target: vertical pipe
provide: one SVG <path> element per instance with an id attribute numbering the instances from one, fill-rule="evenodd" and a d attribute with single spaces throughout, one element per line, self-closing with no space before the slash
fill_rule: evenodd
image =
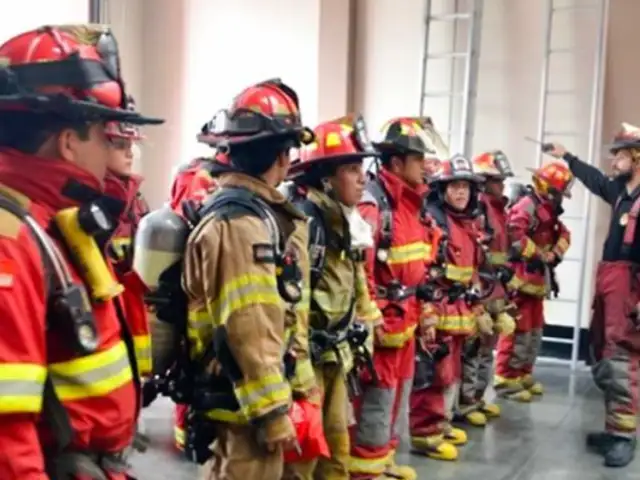
<path id="1" fill-rule="evenodd" d="M 427 79 L 427 65 L 429 54 L 429 42 L 431 14 L 431 8 L 432 4 L 431 0 L 425 0 L 425 5 L 424 22 L 425 26 L 424 31 L 423 56 L 422 61 L 421 82 L 420 91 L 419 115 L 422 116 L 426 115 L 425 108 L 426 81 Z"/>
<path id="2" fill-rule="evenodd" d="M 588 155 L 587 162 L 591 165 L 595 164 L 600 150 L 604 92 L 604 78 L 605 72 L 609 6 L 609 0 L 600 0 L 599 21 L 596 50 L 594 57 L 594 70 L 593 91 L 590 115 L 590 125 Z M 584 312 L 588 310 L 584 305 L 585 301 L 584 296 L 586 287 L 585 274 L 586 267 L 585 258 L 587 253 L 591 194 L 585 190 L 583 204 L 583 226 L 580 237 L 582 261 L 580 265 L 579 277 L 581 281 L 577 302 L 577 311 L 573 334 L 573 342 L 571 360 L 571 368 L 574 372 L 577 368 L 579 349 L 579 336 L 581 329 L 581 322 Z"/>
<path id="3" fill-rule="evenodd" d="M 449 90 L 450 98 L 449 96 L 447 135 L 447 145 L 451 146 L 453 138 L 454 128 L 454 107 L 456 103 L 457 97 L 456 93 L 458 89 L 456 85 L 456 75 L 458 63 L 458 60 L 455 55 L 451 57 L 450 62 L 451 68 L 449 77 Z M 452 28 L 452 33 L 451 52 L 457 52 L 457 41 L 459 20 L 454 17 Z M 453 14 L 458 14 L 460 9 L 459 0 L 455 0 Z M 463 132 L 455 132 L 460 136 Z"/>
<path id="4" fill-rule="evenodd" d="M 105 0 L 89 0 L 89 22 L 94 23 L 105 23 L 105 15 L 106 11 L 105 4 Z"/>
<path id="5" fill-rule="evenodd" d="M 473 0 L 473 7 L 472 16 L 470 19 L 469 41 L 464 94 L 463 113 L 461 121 L 462 135 L 462 143 L 461 147 L 458 151 L 468 158 L 472 156 L 473 131 L 475 126 L 475 108 L 476 102 L 479 71 L 479 62 L 481 38 L 483 11 L 483 0 Z"/>
<path id="6" fill-rule="evenodd" d="M 537 140 L 544 141 L 545 132 L 546 116 L 547 103 L 551 49 L 551 39 L 554 9 L 553 0 L 547 0 L 546 4 L 545 27 L 545 32 L 542 69 L 538 125 L 537 136 Z M 537 169 L 542 164 L 542 152 L 540 148 L 537 154 L 535 165 Z"/>

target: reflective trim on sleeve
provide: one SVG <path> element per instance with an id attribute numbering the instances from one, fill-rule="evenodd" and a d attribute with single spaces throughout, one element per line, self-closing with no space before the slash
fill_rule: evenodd
<path id="1" fill-rule="evenodd" d="M 291 388 L 295 390 L 306 391 L 315 385 L 316 379 L 314 370 L 310 359 L 302 359 L 296 361 L 295 372 L 295 376 L 291 380 Z"/>
<path id="2" fill-rule="evenodd" d="M 553 250 L 559 257 L 563 257 L 565 253 L 566 253 L 570 246 L 569 242 L 564 238 L 561 237 L 557 242 Z"/>
<path id="3" fill-rule="evenodd" d="M 522 257 L 529 259 L 533 257 L 537 251 L 537 247 L 535 243 L 530 238 L 526 237 L 520 242 L 516 242 L 515 247 L 520 249 Z"/>
<path id="4" fill-rule="evenodd" d="M 152 359 L 151 336 L 147 334 L 148 335 L 137 335 L 133 337 L 136 357 L 138 364 L 139 375 L 149 375 L 152 371 Z"/>
<path id="5" fill-rule="evenodd" d="M 460 266 L 453 264 L 445 264 L 445 277 L 450 280 L 464 283 L 468 283 L 472 280 L 474 272 L 474 266 Z"/>
<path id="6" fill-rule="evenodd" d="M 412 325 L 402 332 L 394 333 L 384 333 L 380 335 L 379 342 L 380 346 L 388 348 L 400 348 L 406 344 L 406 342 L 412 338 L 417 327 L 416 325 Z"/>
<path id="7" fill-rule="evenodd" d="M 495 265 L 504 265 L 508 262 L 508 257 L 507 253 L 499 251 L 493 251 L 488 253 L 488 260 L 490 264 Z"/>
<path id="8" fill-rule="evenodd" d="M 465 333 L 471 333 L 476 329 L 475 318 L 471 313 L 467 315 L 441 315 L 438 319 L 437 329 L 441 331 Z"/>
<path id="9" fill-rule="evenodd" d="M 47 371 L 46 367 L 36 364 L 14 363 L 4 363 L 0 365 L 0 413 L 40 413 L 42 406 L 42 398 Z"/>
<path id="10" fill-rule="evenodd" d="M 424 242 L 415 242 L 399 246 L 392 246 L 389 250 L 389 254 L 386 263 L 389 264 L 403 264 L 415 261 L 424 261 L 431 256 L 431 245 Z"/>
<path id="11" fill-rule="evenodd" d="M 126 345 L 122 341 L 107 350 L 65 362 L 51 364 L 49 368 L 57 396 L 63 401 L 95 397 L 106 395 L 132 381 L 132 372 L 127 351 Z"/>
<path id="12" fill-rule="evenodd" d="M 241 407 L 241 413 L 248 418 L 256 418 L 264 415 L 276 407 L 291 401 L 291 390 L 289 384 L 285 381 L 280 373 L 274 373 L 255 380 L 235 385 L 234 392 Z"/>

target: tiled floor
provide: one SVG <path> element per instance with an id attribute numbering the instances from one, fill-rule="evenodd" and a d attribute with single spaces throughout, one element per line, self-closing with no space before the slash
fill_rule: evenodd
<path id="1" fill-rule="evenodd" d="M 601 429 L 603 412 L 600 392 L 594 387 L 587 371 L 571 377 L 567 368 L 559 366 L 539 366 L 539 374 L 547 389 L 545 397 L 530 405 L 505 404 L 503 416 L 484 429 L 468 429 L 470 443 L 462 449 L 460 461 L 453 463 L 442 463 L 409 454 L 407 446 L 398 456 L 397 461 L 409 463 L 418 469 L 420 479 L 439 480 L 607 480 L 640 480 L 640 458 L 623 470 L 604 469 L 600 458 L 584 449 L 584 436 L 587 431 Z M 149 452 L 134 459 L 139 480 L 194 480 L 198 477 L 194 466 L 180 460 L 170 449 L 172 429 L 170 403 L 158 401 L 145 414 L 145 426 L 153 441 Z"/>

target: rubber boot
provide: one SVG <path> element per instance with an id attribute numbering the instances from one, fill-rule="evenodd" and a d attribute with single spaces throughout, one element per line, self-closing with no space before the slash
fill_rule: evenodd
<path id="1" fill-rule="evenodd" d="M 523 377 L 521 381 L 524 389 L 528 390 L 531 394 L 536 396 L 540 396 L 544 394 L 544 389 L 543 385 L 539 382 L 534 380 L 532 375 L 528 374 Z"/>
<path id="2" fill-rule="evenodd" d="M 485 414 L 486 418 L 495 418 L 500 417 L 501 413 L 501 409 L 499 405 L 492 403 L 483 403 L 480 408 L 480 411 Z"/>
<path id="3" fill-rule="evenodd" d="M 447 431 L 446 430 L 444 434 L 444 438 L 445 442 L 449 443 L 455 446 L 459 446 L 464 445 L 468 442 L 468 438 L 466 432 L 462 429 L 454 427 L 449 427 Z"/>
<path id="4" fill-rule="evenodd" d="M 482 427 L 486 426 L 487 422 L 487 417 L 481 410 L 475 410 L 470 412 L 463 416 L 465 422 L 470 425 L 478 427 Z"/>
<path id="5" fill-rule="evenodd" d="M 621 437 L 612 437 L 608 443 L 604 452 L 604 465 L 608 467 L 612 467 L 616 468 L 625 467 L 633 461 L 635 455 L 636 443 L 636 438 L 633 439 Z"/>
<path id="6" fill-rule="evenodd" d="M 520 378 L 508 378 L 495 376 L 494 379 L 494 389 L 498 397 L 524 403 L 529 403 L 532 399 L 532 394 L 529 390 L 525 389 Z"/>
<path id="7" fill-rule="evenodd" d="M 455 461 L 458 457 L 458 451 L 457 447 L 447 441 L 443 441 L 444 436 L 440 434 L 427 437 L 411 437 L 412 453 L 423 455 L 436 460 L 449 461 Z"/>
<path id="8" fill-rule="evenodd" d="M 397 465 L 393 459 L 392 464 L 388 465 L 383 475 L 383 478 L 387 478 L 405 480 L 417 480 L 417 473 L 414 468 L 406 465 Z"/>

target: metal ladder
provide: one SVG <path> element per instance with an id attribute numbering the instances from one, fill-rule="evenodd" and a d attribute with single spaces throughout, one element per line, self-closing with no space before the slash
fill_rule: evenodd
<path id="1" fill-rule="evenodd" d="M 600 147 L 606 40 L 606 31 L 608 22 L 609 0 L 574 0 L 574 4 L 558 6 L 555 0 L 546 0 L 544 49 L 537 138 L 542 142 L 555 140 L 561 142 L 566 138 L 579 136 L 587 132 L 589 136 L 588 155 L 586 161 L 590 164 L 597 163 Z M 555 16 L 559 14 L 570 14 L 580 9 L 592 9 L 598 14 L 597 42 L 594 54 L 593 84 L 590 111 L 590 124 L 588 132 L 551 131 L 547 126 L 547 107 L 551 96 L 557 98 L 561 96 L 576 95 L 575 90 L 552 90 L 549 86 L 549 79 L 551 75 L 551 57 L 555 55 L 569 56 L 580 52 L 577 47 L 563 48 L 555 48 L 552 44 L 552 34 Z M 578 242 L 579 257 L 566 257 L 565 261 L 579 264 L 579 273 L 580 283 L 577 300 L 559 298 L 551 301 L 559 301 L 576 304 L 576 314 L 572 338 L 543 337 L 543 342 L 566 344 L 571 345 L 571 361 L 557 359 L 541 358 L 541 360 L 551 360 L 555 363 L 569 363 L 572 370 L 576 370 L 578 363 L 582 317 L 589 313 L 589 299 L 584 296 L 589 287 L 586 281 L 586 259 L 588 247 L 589 220 L 591 193 L 585 192 L 582 205 L 582 213 L 578 216 L 567 216 L 563 218 L 581 223 L 580 233 L 572 235 Z M 536 168 L 542 165 L 543 154 L 540 150 L 536 158 Z"/>
<path id="2" fill-rule="evenodd" d="M 452 139 L 456 139 L 456 151 L 461 153 L 468 157 L 472 155 L 473 132 L 475 120 L 475 106 L 478 78 L 482 16 L 484 0 L 466 0 L 471 6 L 464 12 L 460 12 L 460 0 L 454 0 L 454 9 L 452 13 L 434 15 L 432 11 L 432 0 L 425 0 L 425 24 L 420 101 L 420 115 L 430 115 L 427 104 L 429 98 L 449 98 L 449 110 L 448 129 L 442 133 L 447 136 L 447 142 L 451 147 Z M 429 70 L 429 63 L 433 60 L 447 60 L 451 62 L 451 69 L 449 87 L 446 91 L 433 91 L 427 90 L 427 74 Z M 452 51 L 435 53 L 430 52 L 430 36 L 432 22 L 448 22 L 452 24 Z M 466 27 L 468 33 L 466 51 L 455 51 L 459 27 Z M 458 60 L 464 60 L 465 64 L 464 77 L 464 86 L 462 91 L 458 91 L 455 86 Z M 455 126 L 454 106 L 456 98 L 462 98 L 462 108 L 459 125 Z"/>

